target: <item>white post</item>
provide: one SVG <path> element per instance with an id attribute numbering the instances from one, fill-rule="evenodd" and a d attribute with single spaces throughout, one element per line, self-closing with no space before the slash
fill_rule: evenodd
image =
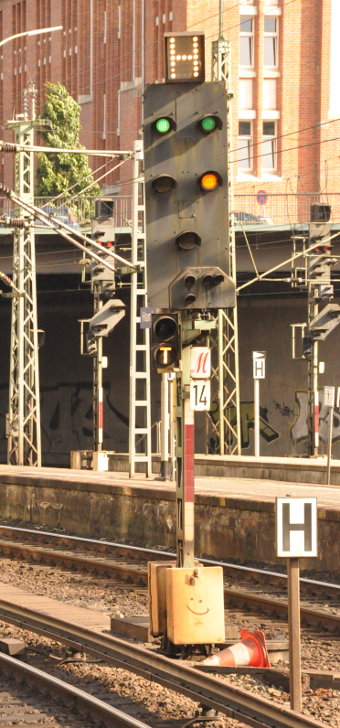
<path id="1" fill-rule="evenodd" d="M 255 457 L 259 457 L 260 453 L 260 381 L 257 377 L 254 381 L 254 451 Z"/>
<path id="2" fill-rule="evenodd" d="M 169 473 L 169 391 L 168 374 L 163 372 L 161 382 L 161 455 L 160 478 L 165 480 L 168 479 Z"/>
<path id="3" fill-rule="evenodd" d="M 253 367 L 254 391 L 254 453 L 255 457 L 259 457 L 260 453 L 260 379 L 265 379 L 265 365 L 266 353 L 263 351 L 252 351 Z"/>

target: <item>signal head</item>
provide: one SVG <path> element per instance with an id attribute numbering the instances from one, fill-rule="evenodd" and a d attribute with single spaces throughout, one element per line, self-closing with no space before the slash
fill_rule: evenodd
<path id="1" fill-rule="evenodd" d="M 174 367 L 178 366 L 180 355 L 180 331 L 177 314 L 163 313 L 161 314 L 152 314 L 151 340 L 152 350 L 152 357 L 157 369 L 163 372 L 169 371 Z"/>
<path id="2" fill-rule="evenodd" d="M 196 300 L 196 296 L 195 293 L 191 292 L 190 292 L 184 296 L 184 302 L 185 306 L 193 306 Z"/>
<path id="3" fill-rule="evenodd" d="M 222 185 L 222 177 L 218 172 L 214 171 L 207 171 L 200 176 L 198 181 L 200 187 L 202 191 L 208 192 L 212 191 Z"/>
<path id="4" fill-rule="evenodd" d="M 168 194 L 173 189 L 177 186 L 177 182 L 172 176 L 165 174 L 161 174 L 156 177 L 151 183 L 153 190 L 159 194 Z"/>
<path id="5" fill-rule="evenodd" d="M 176 243 L 179 248 L 183 250 L 192 250 L 197 246 L 201 246 L 201 237 L 196 232 L 192 231 L 183 231 L 176 239 Z"/>
<path id="6" fill-rule="evenodd" d="M 215 114 L 207 114 L 201 118 L 198 122 L 198 126 L 203 134 L 210 134 L 218 129 L 222 129 L 223 123 L 220 117 Z"/>
<path id="7" fill-rule="evenodd" d="M 153 325 L 153 331 L 155 336 L 159 339 L 166 342 L 176 335 L 178 331 L 178 324 L 177 319 L 173 316 L 168 315 L 164 314 L 165 315 L 157 315 L 154 320 Z"/>
<path id="8" fill-rule="evenodd" d="M 156 133 L 160 136 L 164 136 L 168 134 L 172 131 L 175 131 L 177 127 L 175 120 L 169 116 L 163 116 L 158 118 L 153 122 L 152 127 Z"/>

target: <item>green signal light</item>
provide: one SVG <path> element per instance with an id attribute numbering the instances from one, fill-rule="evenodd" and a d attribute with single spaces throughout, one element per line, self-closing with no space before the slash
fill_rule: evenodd
<path id="1" fill-rule="evenodd" d="M 156 131 L 160 134 L 165 134 L 169 132 L 171 128 L 171 124 L 169 119 L 165 117 L 157 119 L 157 120 L 155 124 Z"/>
<path id="2" fill-rule="evenodd" d="M 221 130 L 223 126 L 222 118 L 217 114 L 208 114 L 200 119 L 197 123 L 199 128 L 202 133 L 208 135 L 214 132 L 218 129 Z"/>
<path id="3" fill-rule="evenodd" d="M 213 131 L 216 127 L 216 119 L 213 117 L 208 116 L 203 119 L 202 118 L 201 124 L 202 128 L 205 132 L 209 132 Z"/>

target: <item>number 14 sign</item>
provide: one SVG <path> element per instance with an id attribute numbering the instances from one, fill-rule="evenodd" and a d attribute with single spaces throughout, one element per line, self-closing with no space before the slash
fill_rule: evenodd
<path id="1" fill-rule="evenodd" d="M 207 347 L 197 347 L 193 346 L 191 350 L 191 363 L 190 398 L 190 406 L 193 411 L 205 411 L 210 410 L 210 403 L 211 397 L 210 393 L 211 361 L 211 350 Z"/>

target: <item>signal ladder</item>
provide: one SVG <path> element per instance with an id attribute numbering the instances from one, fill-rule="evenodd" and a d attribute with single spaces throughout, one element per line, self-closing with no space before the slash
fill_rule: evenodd
<path id="1" fill-rule="evenodd" d="M 144 181 L 142 172 L 143 146 L 142 141 L 135 141 L 134 146 L 133 180 L 132 219 L 132 239 L 131 262 L 138 266 L 138 271 L 132 271 L 131 278 L 130 351 L 130 392 L 129 415 L 129 473 L 131 478 L 135 473 L 137 464 L 141 463 L 145 464 L 146 477 L 150 476 L 152 472 L 151 443 L 151 411 L 150 370 L 150 329 L 140 327 L 141 320 L 140 309 L 147 306 L 146 243 L 145 226 Z"/>

